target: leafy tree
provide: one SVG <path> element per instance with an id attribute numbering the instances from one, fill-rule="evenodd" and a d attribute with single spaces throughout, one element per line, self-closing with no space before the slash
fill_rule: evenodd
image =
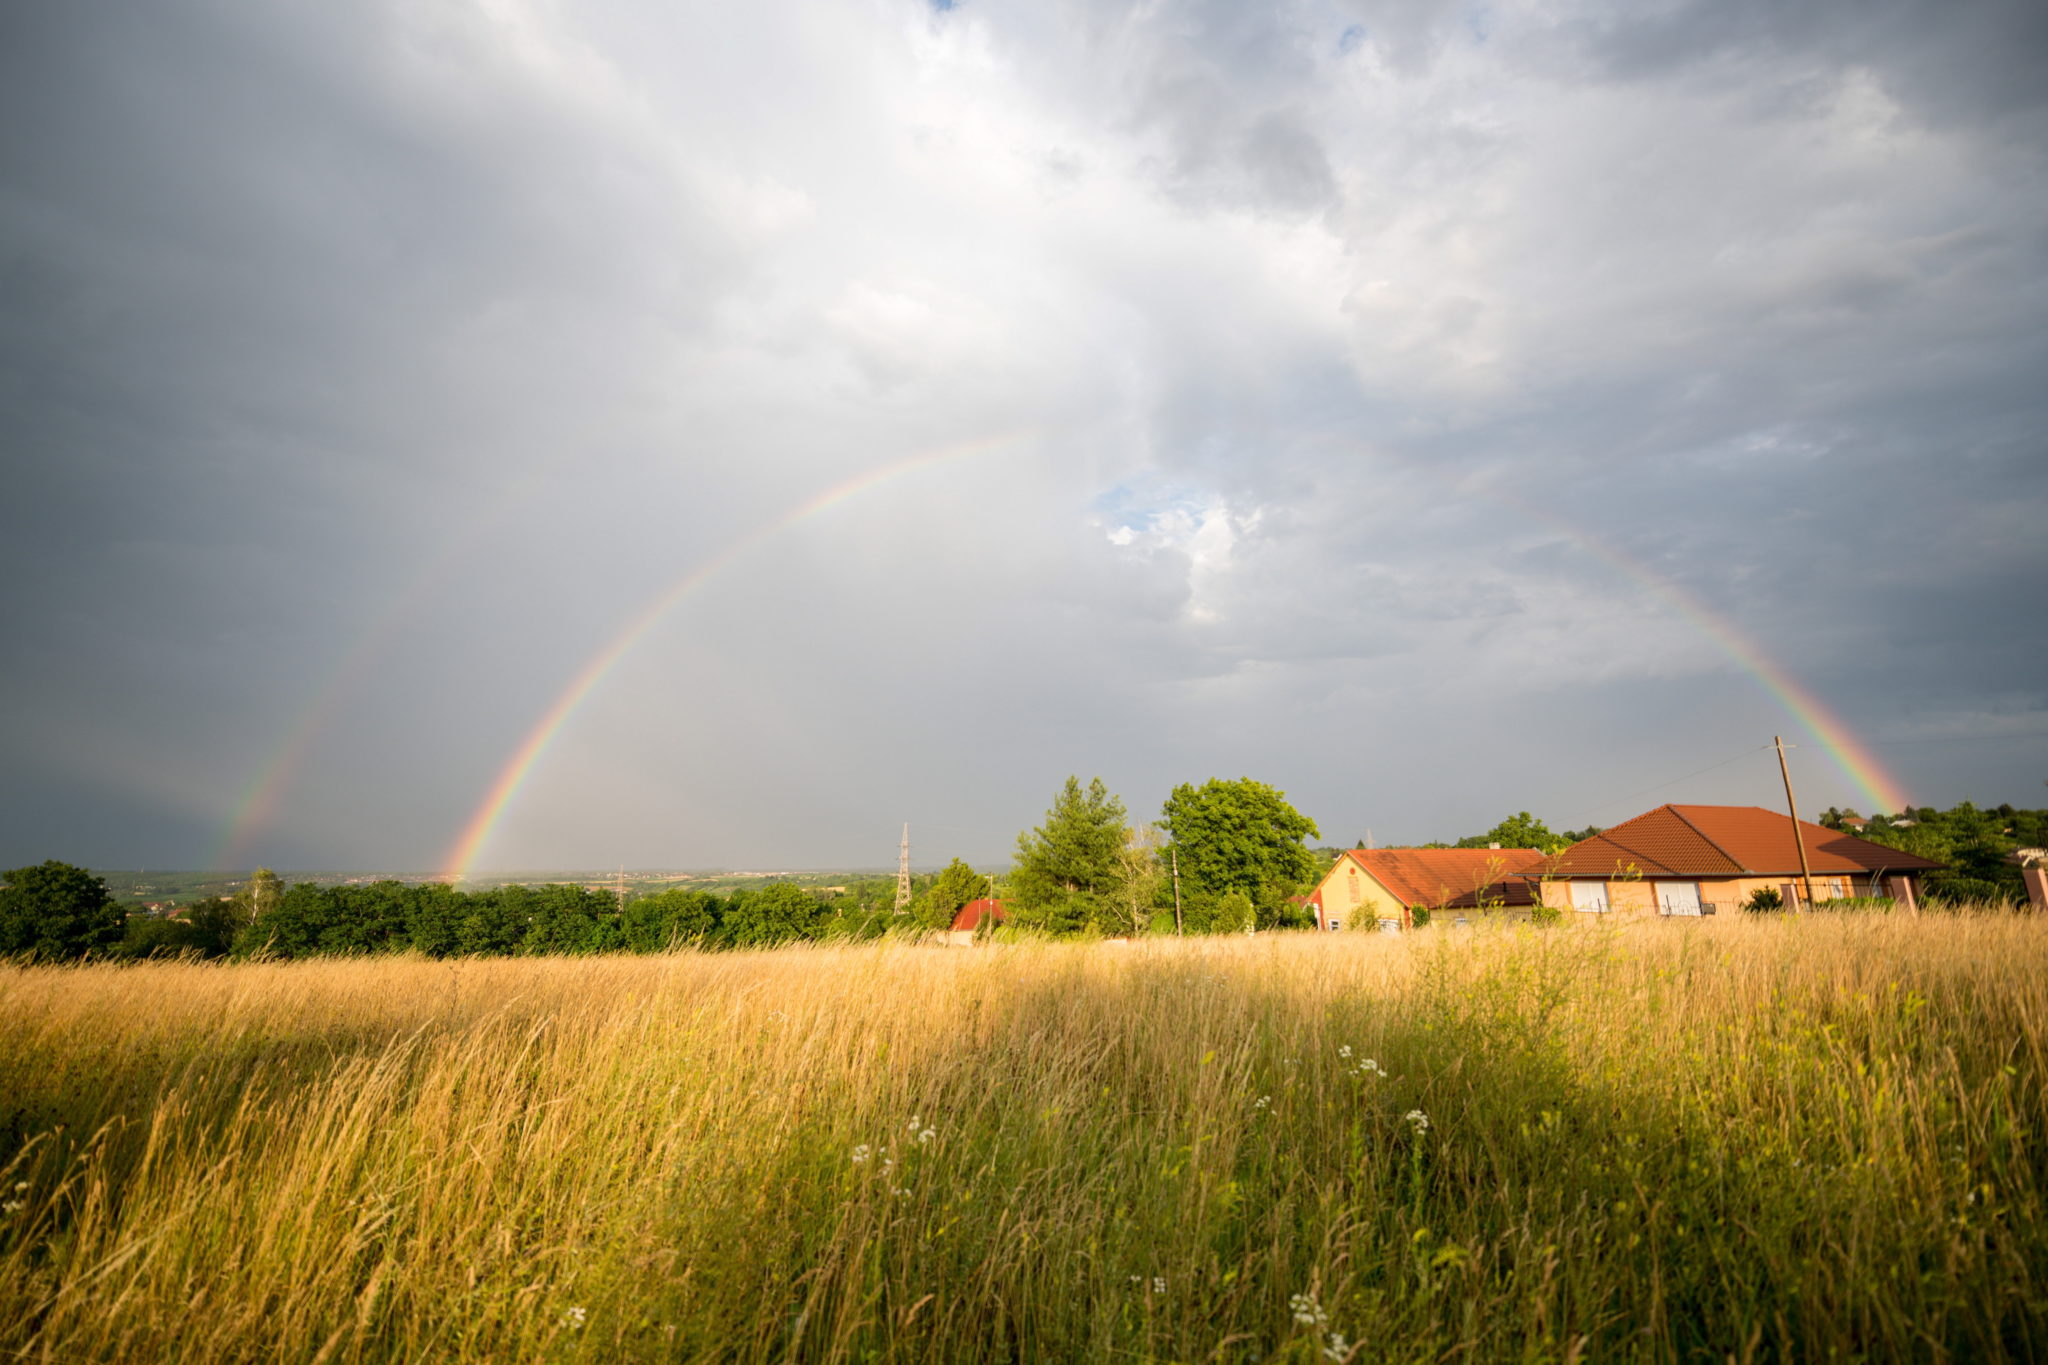
<path id="1" fill-rule="evenodd" d="M 1235 889 L 1255 905 L 1279 906 L 1290 891 L 1314 876 L 1318 866 L 1314 853 L 1301 841 L 1320 836 L 1314 821 L 1294 810 L 1281 791 L 1251 778 L 1233 780 L 1211 779 L 1199 788 L 1182 783 L 1168 796 L 1159 825 L 1171 836 L 1170 854 L 1177 854 L 1182 881 L 1219 896 Z"/>
<path id="2" fill-rule="evenodd" d="M 628 902 L 624 914 L 623 930 L 626 946 L 632 951 L 644 953 L 667 951 L 689 943 L 705 941 L 718 932 L 721 903 L 717 897 L 703 890 L 688 890 L 677 888 Z"/>
<path id="3" fill-rule="evenodd" d="M 1223 894 L 1217 904 L 1211 927 L 1215 933 L 1242 933 L 1255 927 L 1256 921 L 1254 904 L 1249 896 L 1241 889 L 1233 888 Z"/>
<path id="4" fill-rule="evenodd" d="M 1485 834 L 1463 838 L 1454 846 L 1460 848 L 1485 848 L 1495 844 L 1504 849 L 1534 848 L 1548 853 L 1560 850 L 1576 840 L 1569 836 L 1556 834 L 1548 829 L 1544 822 L 1524 810 L 1504 819 Z"/>
<path id="5" fill-rule="evenodd" d="M 406 930 L 407 939 L 414 950 L 432 957 L 448 956 L 458 951 L 461 923 L 469 908 L 469 898 L 444 883 L 431 883 L 416 888 L 408 908 Z"/>
<path id="6" fill-rule="evenodd" d="M 267 867 L 259 867 L 252 875 L 248 883 L 237 890 L 233 899 L 244 922 L 251 922 L 261 917 L 281 902 L 285 888 L 279 875 Z"/>
<path id="7" fill-rule="evenodd" d="M 911 904 L 910 915 L 923 927 L 937 929 L 947 928 L 961 909 L 971 901 L 989 895 L 990 879 L 955 857 Z"/>
<path id="8" fill-rule="evenodd" d="M 823 936 L 832 918 L 830 911 L 818 898 L 802 888 L 789 883 L 774 883 L 754 891 L 737 892 L 730 902 L 724 922 L 724 938 L 737 947 L 763 947 L 796 940 L 812 940 Z"/>
<path id="9" fill-rule="evenodd" d="M 1156 827 L 1133 827 L 1124 830 L 1124 841 L 1118 855 L 1115 884 L 1103 905 L 1106 927 L 1120 934 L 1142 934 L 1148 931 L 1154 906 L 1165 886 L 1166 875 L 1159 859 L 1164 840 Z"/>
<path id="10" fill-rule="evenodd" d="M 0 956 L 22 956 L 51 963 L 114 949 L 127 927 L 127 918 L 100 878 L 70 864 L 47 862 L 31 868 L 18 868 L 0 874 L 7 886 L 0 886 Z"/>
<path id="11" fill-rule="evenodd" d="M 237 953 L 294 958 L 316 955 L 325 949 L 331 951 L 326 942 L 329 932 L 337 927 L 339 917 L 335 899 L 322 888 L 310 883 L 298 883 L 286 888 L 274 905 L 266 907 L 260 917 L 247 923 L 236 936 Z"/>
<path id="12" fill-rule="evenodd" d="M 456 949 L 465 955 L 502 955 L 516 952 L 524 940 L 531 917 L 533 896 L 529 888 L 519 885 L 507 885 L 467 896 L 468 908 L 456 928 Z"/>
<path id="13" fill-rule="evenodd" d="M 1054 901 L 1080 893 L 1093 897 L 1117 885 L 1119 856 L 1124 844 L 1126 809 L 1097 776 L 1083 790 L 1076 776 L 1070 776 L 1047 814 L 1045 825 L 1019 835 L 1015 866 L 1010 879 L 1016 896 L 1025 908 L 1049 907 Z"/>
<path id="14" fill-rule="evenodd" d="M 595 952 L 613 945 L 603 923 L 615 915 L 615 902 L 611 894 L 572 884 L 550 884 L 540 888 L 532 896 L 529 926 L 520 951 L 530 954 Z"/>

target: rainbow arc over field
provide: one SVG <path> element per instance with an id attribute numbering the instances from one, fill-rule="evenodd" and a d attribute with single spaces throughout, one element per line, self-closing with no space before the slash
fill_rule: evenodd
<path id="1" fill-rule="evenodd" d="M 589 659 L 530 730 L 501 770 L 443 862 L 446 877 L 458 881 L 469 875 L 496 826 L 549 746 L 594 689 L 659 622 L 693 593 L 750 550 L 792 526 L 876 486 L 930 466 L 990 452 L 1022 439 L 1027 433 L 1018 431 L 984 436 L 922 452 L 867 470 L 823 491 L 751 531 L 679 577 L 628 620 L 611 641 Z"/>
<path id="2" fill-rule="evenodd" d="M 1811 734 L 1876 811 L 1895 812 L 1908 807 L 1904 786 L 1836 713 L 1780 663 L 1769 656 L 1737 624 L 1662 575 L 1589 534 L 1562 517 L 1493 489 L 1469 488 L 1461 491 L 1475 493 L 1549 528 L 1658 599 L 1707 638 L 1781 704 L 1802 727 Z"/>

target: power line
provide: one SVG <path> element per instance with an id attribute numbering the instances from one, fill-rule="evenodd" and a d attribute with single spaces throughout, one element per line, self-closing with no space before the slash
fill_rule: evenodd
<path id="1" fill-rule="evenodd" d="M 1773 749 L 1775 745 L 1767 744 L 1745 751 L 1696 771 L 1623 797 L 1613 799 L 1582 810 L 1574 820 L 1596 813 L 1612 806 L 1632 801 L 1679 784 L 1765 751 Z M 1799 746 L 1784 746 L 1793 749 Z"/>

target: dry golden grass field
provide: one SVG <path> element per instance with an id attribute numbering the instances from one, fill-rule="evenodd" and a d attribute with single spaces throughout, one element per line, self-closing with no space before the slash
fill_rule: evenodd
<path id="1" fill-rule="evenodd" d="M 2024 1359 L 2048 1354 L 2048 1210 L 2043 1197 L 2043 1042 L 2048 1023 L 2048 923 L 1989 914 L 1633 924 L 1097 945 L 1024 944 L 969 951 L 876 946 L 645 957 L 0 969 L 0 1353 L 29 1360 L 1495 1361 Z"/>

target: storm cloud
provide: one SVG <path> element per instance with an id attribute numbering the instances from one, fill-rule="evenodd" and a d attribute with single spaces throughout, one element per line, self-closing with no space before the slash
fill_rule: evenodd
<path id="1" fill-rule="evenodd" d="M 1331 840 L 1455 838 L 1526 807 L 1561 825 L 1616 821 L 1657 800 L 1773 801 L 1772 733 L 1795 740 L 1803 800 L 1869 807 L 1870 795 L 1681 602 L 1751 641 L 1857 734 L 1917 804 L 2040 802 L 2048 767 L 2048 396 L 2048 22 L 2032 3 L 964 4 L 285 3 L 15 6 L 0 23 L 0 742 L 0 857 L 191 867 L 223 854 L 290 867 L 434 868 L 549 706 L 675 582 L 743 546 L 633 643 L 543 752 L 483 852 L 496 867 L 881 865 L 908 819 L 922 861 L 1000 860 L 1068 773 L 1101 774 L 1147 819 L 1174 782 L 1247 774 L 1281 785 Z M 765 535 L 827 489 L 859 488 Z"/>

